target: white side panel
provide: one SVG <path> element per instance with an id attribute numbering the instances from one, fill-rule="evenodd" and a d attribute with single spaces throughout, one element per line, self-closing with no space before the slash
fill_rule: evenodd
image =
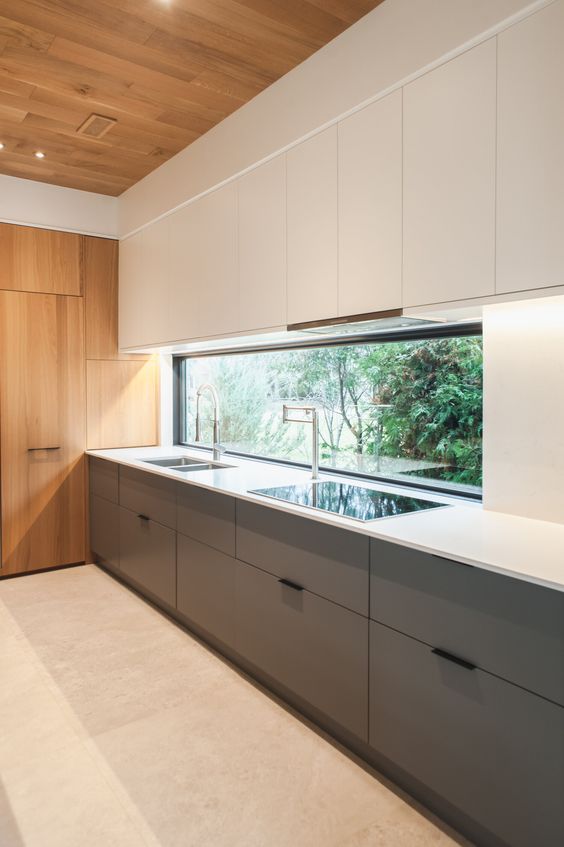
<path id="1" fill-rule="evenodd" d="M 484 307 L 484 504 L 487 509 L 547 521 L 564 523 L 564 440 L 561 435 L 564 409 L 564 296 Z"/>

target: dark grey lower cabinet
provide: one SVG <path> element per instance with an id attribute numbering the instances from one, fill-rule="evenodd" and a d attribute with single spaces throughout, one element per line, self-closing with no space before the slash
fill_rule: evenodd
<path id="1" fill-rule="evenodd" d="M 281 582 L 274 576 L 237 560 L 236 565 L 236 649 L 246 659 L 300 698 L 360 739 L 367 740 L 368 696 L 368 619 L 304 590 L 298 590 Z"/>
<path id="2" fill-rule="evenodd" d="M 376 750 L 459 809 L 509 847 L 561 847 L 564 843 L 564 708 L 485 672 L 459 665 L 434 653 L 428 645 L 371 621 L 370 656 L 370 744 Z"/>
<path id="3" fill-rule="evenodd" d="M 145 589 L 151 594 L 173 607 L 176 605 L 176 534 L 174 530 L 142 517 L 120 506 L 119 536 L 120 540 L 120 566 L 122 571 L 139 586 Z"/>
<path id="4" fill-rule="evenodd" d="M 93 552 L 101 559 L 115 567 L 119 567 L 119 506 L 115 503 L 93 494 L 90 494 L 90 545 Z"/>
<path id="5" fill-rule="evenodd" d="M 235 560 L 221 552 L 179 533 L 177 537 L 177 610 L 198 627 L 204 630 L 215 638 L 233 648 L 235 640 Z"/>

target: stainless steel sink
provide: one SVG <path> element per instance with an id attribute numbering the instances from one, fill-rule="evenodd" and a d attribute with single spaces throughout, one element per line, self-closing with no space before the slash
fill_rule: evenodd
<path id="1" fill-rule="evenodd" d="M 149 459 L 141 460 L 146 463 L 176 471 L 186 473 L 194 471 L 209 470 L 230 468 L 234 466 L 226 464 L 213 462 L 208 462 L 201 460 L 181 456 L 177 457 L 148 460 Z"/>
<path id="2" fill-rule="evenodd" d="M 201 465 L 207 463 L 202 459 L 196 459 L 183 456 L 176 456 L 176 457 L 156 459 L 148 459 L 142 460 L 146 463 L 166 468 L 178 468 L 184 466 Z"/>
<path id="3" fill-rule="evenodd" d="M 205 470 L 223 469 L 233 467 L 229 465 L 209 462 L 211 463 L 203 463 L 190 466 L 184 466 L 174 467 L 170 469 L 173 470 L 185 473 L 196 471 Z"/>

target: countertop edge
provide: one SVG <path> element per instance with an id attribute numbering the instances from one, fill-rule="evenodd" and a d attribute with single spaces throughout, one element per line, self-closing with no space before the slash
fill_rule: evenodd
<path id="1" fill-rule="evenodd" d="M 316 521 L 323 524 L 358 533 L 374 539 L 396 544 L 428 554 L 554 590 L 564 592 L 564 564 L 561 580 L 522 569 L 516 569 L 491 561 L 453 552 L 448 546 L 430 545 L 413 539 L 398 537 L 389 526 L 401 518 L 403 528 L 406 521 L 420 521 L 429 516 L 446 510 L 440 509 L 380 519 L 366 523 L 328 513 L 254 494 L 249 491 L 233 490 L 218 482 L 204 481 L 162 468 L 145 464 L 142 459 L 124 457 L 118 448 L 113 450 L 87 450 L 86 455 L 159 476 L 286 513 Z M 499 521 L 506 519 L 523 521 L 536 527 L 540 524 L 551 528 L 558 527 L 564 541 L 564 526 L 547 522 L 484 511 L 480 506 L 445 503 L 450 512 L 478 512 L 482 515 L 496 516 Z M 411 494 L 424 499 L 445 499 L 418 489 Z M 195 456 L 195 451 L 183 450 L 179 454 Z M 124 450 L 148 450 L 152 448 L 120 448 Z M 255 462 L 259 465 L 267 465 L 268 463 Z M 175 451 L 179 448 L 170 448 L 169 452 Z M 153 448 L 162 452 L 164 448 Z M 564 548 L 561 556 L 564 562 Z M 383 488 L 394 488 L 390 485 Z"/>

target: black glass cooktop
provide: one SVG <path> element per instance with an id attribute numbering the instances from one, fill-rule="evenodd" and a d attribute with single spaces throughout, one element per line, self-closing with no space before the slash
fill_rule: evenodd
<path id="1" fill-rule="evenodd" d="M 303 484 L 260 489 L 250 492 L 308 507 L 322 510 L 362 521 L 370 521 L 443 506 L 444 504 L 404 495 L 390 493 L 366 488 L 361 486 L 333 481 L 323 481 Z"/>

